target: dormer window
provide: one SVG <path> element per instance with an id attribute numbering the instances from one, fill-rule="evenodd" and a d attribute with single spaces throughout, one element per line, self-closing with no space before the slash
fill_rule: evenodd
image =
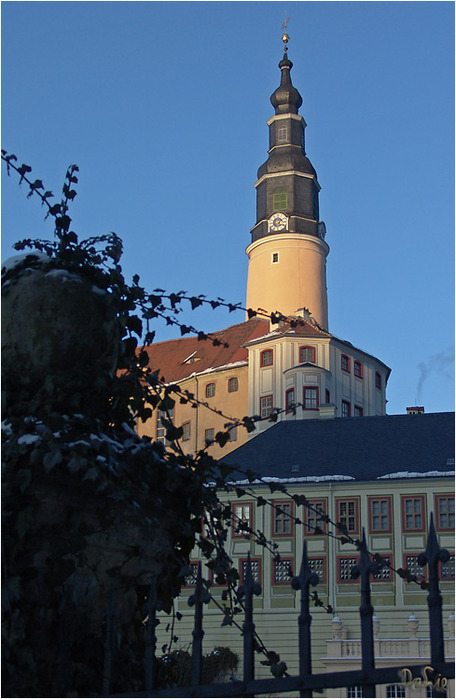
<path id="1" fill-rule="evenodd" d="M 300 363 L 315 363 L 315 347 L 309 346 L 303 346 L 299 348 L 299 359 Z"/>
<path id="2" fill-rule="evenodd" d="M 262 367 L 271 366 L 273 363 L 273 351 L 272 349 L 268 349 L 261 352 L 260 357 L 260 366 Z"/>
<path id="3" fill-rule="evenodd" d="M 185 364 L 190 364 L 199 361 L 201 358 L 197 356 L 197 351 L 195 351 L 185 359 L 184 359 L 182 363 Z"/>

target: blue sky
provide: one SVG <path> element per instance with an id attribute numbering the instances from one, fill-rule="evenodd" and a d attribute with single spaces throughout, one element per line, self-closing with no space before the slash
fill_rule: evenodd
<path id="1" fill-rule="evenodd" d="M 448 2 L 3 2 L 2 7 L 2 146 L 33 168 L 32 174 L 58 194 L 68 165 L 78 163 L 80 182 L 72 209 L 73 227 L 81 237 L 114 231 L 124 239 L 123 269 L 128 280 L 137 272 L 146 288 L 182 289 L 244 303 L 247 272 L 246 248 L 255 219 L 255 171 L 267 157 L 268 137 L 266 121 L 274 112 L 268 98 L 280 82 L 281 26 L 287 10 L 292 79 L 304 98 L 301 113 L 307 121 L 306 148 L 321 183 L 320 214 L 327 225 L 329 322 L 330 332 L 377 356 L 393 369 L 387 391 L 389 414 L 403 413 L 407 405 L 423 404 L 427 412 L 454 410 L 454 4 Z M 12 244 L 23 237 L 52 237 L 52 227 L 37 199 L 28 199 L 14 176 L 7 178 L 2 170 L 2 261 L 13 254 Z M 183 319 L 207 331 L 243 321 L 244 315 L 199 310 Z M 157 324 L 157 340 L 173 336 L 169 329 Z"/>

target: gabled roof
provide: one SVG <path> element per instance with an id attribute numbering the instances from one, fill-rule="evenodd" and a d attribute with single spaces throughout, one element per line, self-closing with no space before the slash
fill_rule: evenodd
<path id="1" fill-rule="evenodd" d="M 242 346 L 250 340 L 265 333 L 269 327 L 269 321 L 255 318 L 212 333 L 223 344 L 214 347 L 210 339 L 200 341 L 196 336 L 185 337 L 153 344 L 144 348 L 150 357 L 149 365 L 153 371 L 159 370 L 159 376 L 167 382 L 179 381 L 192 375 L 238 363 L 247 363 L 249 352 Z M 228 344 L 227 348 L 222 345 Z"/>
<path id="2" fill-rule="evenodd" d="M 341 477 L 363 481 L 384 478 L 402 478 L 450 475 L 454 470 L 454 413 L 431 413 L 427 414 L 307 420 L 287 420 L 277 423 L 223 458 L 223 463 L 253 471 L 267 478 L 294 480 L 341 480 Z M 236 473 L 232 478 L 239 479 Z"/>

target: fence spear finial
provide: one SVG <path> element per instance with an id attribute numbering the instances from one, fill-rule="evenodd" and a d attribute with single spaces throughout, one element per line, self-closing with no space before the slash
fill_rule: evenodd
<path id="1" fill-rule="evenodd" d="M 431 664 L 434 668 L 439 663 L 444 662 L 444 646 L 442 612 L 442 597 L 439 585 L 439 564 L 448 563 L 450 556 L 448 550 L 440 548 L 435 529 L 433 514 L 431 511 L 428 536 L 426 550 L 418 556 L 418 565 L 423 566 L 427 564 L 428 568 L 428 585 L 429 593 L 427 597 L 427 601 L 429 613 L 429 620 L 431 632 Z"/>

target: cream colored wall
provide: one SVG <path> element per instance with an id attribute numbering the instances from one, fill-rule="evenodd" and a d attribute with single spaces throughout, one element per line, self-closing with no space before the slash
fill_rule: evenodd
<path id="1" fill-rule="evenodd" d="M 452 483 L 448 478 L 410 479 L 364 482 L 343 482 L 290 484 L 287 488 L 290 494 L 305 494 L 308 499 L 327 499 L 329 516 L 335 521 L 335 498 L 359 497 L 361 525 L 368 526 L 368 496 L 391 494 L 393 502 L 393 533 L 387 536 L 379 535 L 367 537 L 370 550 L 393 556 L 395 568 L 402 567 L 402 555 L 410 549 L 407 535 L 401 531 L 400 500 L 402 495 L 424 493 L 426 500 L 427 522 L 434 503 L 434 494 L 451 492 Z M 324 604 L 331 604 L 347 629 L 347 639 L 360 639 L 360 584 L 356 581 L 340 584 L 336 580 L 336 555 L 356 555 L 356 548 L 324 535 L 304 535 L 304 526 L 297 526 L 292 536 L 272 537 L 272 508 L 264 506 L 254 508 L 253 529 L 259 529 L 278 544 L 278 551 L 283 558 L 289 556 L 294 559 L 294 573 L 298 572 L 301 561 L 303 542 L 307 542 L 309 556 L 327 556 L 326 580 L 315 588 Z M 226 547 L 236 566 L 250 551 L 251 557 L 261 559 L 262 577 L 261 581 L 262 593 L 253 601 L 256 609 L 254 620 L 259 634 L 269 648 L 275 650 L 288 665 L 290 673 L 298 673 L 297 639 L 300 598 L 288 585 L 272 585 L 272 555 L 254 542 L 233 538 L 230 532 Z M 426 591 L 411 583 L 406 583 L 393 573 L 392 581 L 372 582 L 372 603 L 380 624 L 379 639 L 409 639 L 408 620 L 413 611 L 420 621 L 418 639 L 429 639 Z M 242 635 L 233 627 L 221 627 L 222 615 L 212 602 L 205 610 L 204 631 L 204 651 L 208 652 L 218 645 L 229 646 L 242 657 Z M 326 641 L 332 638 L 332 616 L 319 608 L 311 607 L 312 621 L 312 664 L 314 672 L 331 671 L 328 662 Z M 187 603 L 193 588 L 184 588 L 177 602 L 177 607 L 184 616 L 174 629 L 181 646 L 185 648 L 191 641 L 193 613 Z M 445 639 L 449 636 L 447 618 L 454 610 L 454 581 L 440 581 L 443 598 L 443 618 Z M 270 494 L 267 487 L 257 487 L 255 492 L 268 500 L 280 501 L 289 498 L 281 493 Z M 451 533 L 439 535 L 440 543 L 454 553 L 454 537 Z M 269 670 L 260 664 L 261 657 L 256 655 L 256 676 L 269 677 Z M 419 553 L 425 549 L 424 535 L 420 535 L 420 541 L 413 541 L 413 553 Z M 222 604 L 222 587 L 212 587 L 213 595 Z M 159 628 L 159 646 L 165 642 L 163 623 Z M 233 496 L 232 502 L 251 502 L 252 498 L 247 495 L 239 500 Z M 303 506 L 296 509 L 294 514 L 303 520 Z M 198 549 L 194 549 L 192 560 L 198 560 Z M 219 494 L 223 502 L 229 500 L 225 494 Z M 342 661 L 343 668 L 338 665 L 338 669 L 347 669 L 346 661 Z M 375 540 L 388 539 L 377 546 Z M 242 624 L 242 615 L 236 618 Z"/>
<path id="2" fill-rule="evenodd" d="M 330 347 L 331 359 L 331 371 L 334 378 L 331 400 L 337 404 L 339 417 L 341 413 L 341 399 L 349 400 L 352 405 L 352 416 L 354 404 L 359 405 L 364 409 L 364 416 L 386 415 L 386 394 L 387 370 L 384 365 L 371 356 L 355 348 L 344 345 L 332 339 Z M 354 376 L 353 363 L 356 359 L 363 364 L 363 379 Z M 341 354 L 347 355 L 350 359 L 350 373 L 341 370 Z M 375 385 L 375 372 L 380 372 L 382 380 L 382 389 L 377 389 Z"/>
<path id="3" fill-rule="evenodd" d="M 262 308 L 269 313 L 278 311 L 285 315 L 295 315 L 298 309 L 305 307 L 324 329 L 328 329 L 328 318 L 326 280 L 326 257 L 330 249 L 323 240 L 309 235 L 285 233 L 268 236 L 249 245 L 246 251 L 249 259 L 246 308 Z M 275 252 L 279 254 L 279 263 L 273 263 L 271 255 Z"/>
<path id="4" fill-rule="evenodd" d="M 260 397 L 272 394 L 274 398 L 274 407 L 281 409 L 285 408 L 285 395 L 288 388 L 295 387 L 295 401 L 301 403 L 303 399 L 303 386 L 319 386 L 320 405 L 325 402 L 325 389 L 330 390 L 330 402 L 336 405 L 336 417 L 341 417 L 341 400 L 349 400 L 353 416 L 355 404 L 362 408 L 364 416 L 386 415 L 386 404 L 385 389 L 387 377 L 387 370 L 383 364 L 372 357 L 355 348 L 344 345 L 332 337 L 295 338 L 291 335 L 274 337 L 273 331 L 268 338 L 260 342 L 253 341 L 249 347 L 249 395 L 248 409 L 250 415 L 260 413 Z M 299 367 L 299 348 L 305 344 L 316 348 L 315 366 Z M 282 413 L 278 420 L 312 419 L 320 417 L 319 411 L 309 411 L 297 408 L 296 415 Z M 260 354 L 267 349 L 273 349 L 274 362 L 272 366 L 260 367 Z M 363 364 L 363 379 L 354 376 L 353 364 L 355 359 Z M 344 372 L 341 368 L 341 354 L 346 354 L 350 359 L 350 373 Z M 382 378 L 382 390 L 375 388 L 375 374 L 378 370 Z M 266 421 L 258 424 L 258 431 L 263 431 L 272 426 L 271 422 Z"/>
<path id="5" fill-rule="evenodd" d="M 178 382 L 180 388 L 193 394 L 200 403 L 195 409 L 190 403 L 181 404 L 177 396 L 175 406 L 174 425 L 178 427 L 190 421 L 190 440 L 180 440 L 180 444 L 185 453 L 191 454 L 205 447 L 205 430 L 214 428 L 214 434 L 225 429 L 225 424 L 229 422 L 228 418 L 241 419 L 248 414 L 247 396 L 248 392 L 248 366 L 244 364 L 204 373 Z M 209 454 L 218 459 L 244 443 L 247 439 L 247 431 L 242 427 L 238 427 L 237 440 L 228 442 L 223 448 L 216 444 L 209 446 Z M 148 435 L 155 439 L 157 435 L 157 423 L 158 411 L 155 410 L 151 419 L 145 423 L 136 425 L 139 436 Z M 233 377 L 238 378 L 238 391 L 228 393 L 228 380 Z M 215 396 L 206 398 L 205 388 L 208 383 L 215 383 Z M 224 415 L 217 415 L 213 410 L 220 410 Z M 207 403 L 209 408 L 202 404 Z"/>

